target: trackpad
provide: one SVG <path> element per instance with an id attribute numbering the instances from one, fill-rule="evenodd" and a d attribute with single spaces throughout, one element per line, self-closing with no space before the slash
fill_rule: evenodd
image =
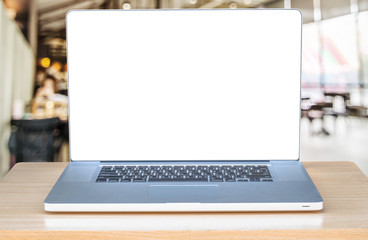
<path id="1" fill-rule="evenodd" d="M 199 202 L 211 200 L 216 199 L 218 195 L 218 191 L 219 187 L 218 185 L 151 185 L 149 189 L 149 199 L 154 200 L 165 202 Z"/>

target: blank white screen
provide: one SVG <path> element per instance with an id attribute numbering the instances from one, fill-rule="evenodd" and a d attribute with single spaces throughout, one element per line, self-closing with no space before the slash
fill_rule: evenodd
<path id="1" fill-rule="evenodd" d="M 68 71 L 69 77 L 70 125 L 71 160 L 295 160 L 299 157 L 301 19 L 299 10 L 162 10 L 158 11 L 71 11 L 67 16 Z"/>

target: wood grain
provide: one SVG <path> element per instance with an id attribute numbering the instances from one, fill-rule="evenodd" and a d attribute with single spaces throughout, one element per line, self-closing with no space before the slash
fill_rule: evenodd
<path id="1" fill-rule="evenodd" d="M 115 231 L 110 232 L 104 231 L 27 231 L 0 231 L 0 240 L 15 240 L 19 239 L 30 240 L 53 240 L 57 239 L 80 240 L 88 240 L 92 239 L 97 240 L 104 240 L 108 239 L 115 240 L 156 240 L 154 239 L 165 240 L 173 239 L 180 240 L 221 240 L 225 239 L 230 240 L 250 239 L 259 240 L 279 240 L 294 239 L 305 240 L 340 240 L 349 239 L 353 240 L 357 239 L 361 240 L 368 239 L 368 230 L 364 229 L 324 229 L 320 230 L 291 230 L 285 231 L 277 230 L 269 231 L 265 230 L 259 231 L 127 231 L 123 232 Z"/>
<path id="2" fill-rule="evenodd" d="M 48 213 L 43 211 L 43 201 L 62 172 L 67 163 L 19 163 L 0 181 L 0 239 L 247 239 L 368 239 L 368 179 L 353 162 L 309 162 L 303 163 L 324 199 L 325 203 L 325 209 L 319 212 L 249 213 Z"/>

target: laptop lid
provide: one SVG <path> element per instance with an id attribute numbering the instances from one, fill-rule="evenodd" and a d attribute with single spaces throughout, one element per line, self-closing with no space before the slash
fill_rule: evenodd
<path id="1" fill-rule="evenodd" d="M 301 33 L 301 13 L 297 10 L 240 10 L 138 10 L 70 11 L 67 15 L 67 44 L 68 62 L 70 148 L 72 161 L 121 161 L 226 160 L 299 160 Z"/>

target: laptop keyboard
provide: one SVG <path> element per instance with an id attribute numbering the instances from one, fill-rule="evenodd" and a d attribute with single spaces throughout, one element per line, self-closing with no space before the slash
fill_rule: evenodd
<path id="1" fill-rule="evenodd" d="M 194 166 L 186 165 L 180 166 L 176 165 L 172 166 L 168 165 L 160 166 L 130 166 L 117 165 L 113 166 L 102 166 L 98 176 L 96 182 L 120 183 L 139 182 L 271 182 L 273 181 L 267 165 L 192 165 Z"/>

